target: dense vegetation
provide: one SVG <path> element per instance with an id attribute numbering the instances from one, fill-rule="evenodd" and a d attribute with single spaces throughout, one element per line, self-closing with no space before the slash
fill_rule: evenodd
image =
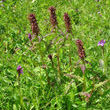
<path id="1" fill-rule="evenodd" d="M 18 110 L 22 109 L 27 110 L 99 110 L 110 110 L 110 79 L 109 81 L 110 74 L 110 43 L 110 0 L 1 0 L 0 3 L 0 110 Z"/>

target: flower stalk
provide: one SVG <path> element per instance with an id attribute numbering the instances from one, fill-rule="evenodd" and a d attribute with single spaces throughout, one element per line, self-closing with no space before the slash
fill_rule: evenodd
<path id="1" fill-rule="evenodd" d="M 81 40 L 77 40 L 76 43 L 78 48 L 78 52 L 79 56 L 82 61 L 83 64 L 81 65 L 81 69 L 83 73 L 83 92 L 84 92 L 86 87 L 85 80 L 85 71 L 86 67 L 85 62 L 86 64 L 85 59 L 85 51 L 83 47 L 83 42 Z"/>
<path id="2" fill-rule="evenodd" d="M 18 78 L 18 86 L 20 98 L 20 102 L 22 109 L 24 108 L 22 95 L 20 87 L 20 75 L 23 74 L 23 68 L 19 65 L 17 66 Z"/>
<path id="3" fill-rule="evenodd" d="M 85 78 L 85 70 L 83 73 L 83 92 L 84 92 L 86 87 Z M 85 61 L 83 60 L 82 60 L 84 68 L 85 66 Z"/>
<path id="4" fill-rule="evenodd" d="M 40 44 L 38 36 L 39 32 L 39 28 L 35 15 L 32 13 L 31 13 L 28 18 L 29 19 L 31 24 L 31 28 L 33 33 L 37 38 L 38 43 L 38 47 L 41 58 L 42 62 L 42 65 L 45 66 L 45 65 L 42 53 Z M 46 68 L 45 68 L 47 80 L 48 81 L 48 85 L 50 85 L 50 81 Z"/>
<path id="5" fill-rule="evenodd" d="M 56 12 L 55 14 L 56 8 L 51 6 L 50 8 L 49 6 L 50 16 L 50 20 L 52 28 L 53 29 L 51 30 L 56 29 L 58 22 L 57 21 Z"/>
<path id="6" fill-rule="evenodd" d="M 64 13 L 64 20 L 66 28 L 66 32 L 69 33 L 71 33 L 71 28 L 72 30 L 71 26 L 71 22 L 70 18 L 67 13 Z M 70 68 L 70 72 L 72 72 L 72 66 L 71 53 L 71 39 L 69 35 L 69 60 Z M 65 42 L 65 41 L 64 40 L 64 42 Z"/>
<path id="7" fill-rule="evenodd" d="M 71 25 L 71 21 L 69 16 L 68 13 L 64 13 L 64 20 L 66 27 L 66 32 L 71 33 L 72 26 Z"/>
<path id="8" fill-rule="evenodd" d="M 52 28 L 52 32 L 54 28 L 55 29 L 55 33 L 57 37 L 58 28 L 57 30 L 58 21 L 57 23 L 57 21 L 56 12 L 55 14 L 56 8 L 51 6 L 49 9 L 50 13 L 50 20 Z M 57 57 L 58 69 L 58 73 L 59 81 L 61 76 L 60 71 L 60 66 L 59 53 L 59 49 L 57 45 Z"/>
<path id="9" fill-rule="evenodd" d="M 38 36 L 39 32 L 39 27 L 35 16 L 32 12 L 28 17 L 28 19 L 29 19 L 31 24 L 31 28 L 33 33 L 37 38 L 38 43 L 38 47 L 40 54 L 42 62 L 42 65 L 44 65 L 43 55 L 42 54 L 41 50 L 40 46 L 41 48 Z"/>
<path id="10" fill-rule="evenodd" d="M 102 55 L 104 64 L 103 65 L 103 73 L 105 74 L 107 71 L 106 59 L 104 55 L 104 44 L 107 42 L 104 40 L 102 40 L 98 42 L 98 46 L 101 46 L 102 50 Z"/>
<path id="11" fill-rule="evenodd" d="M 60 66 L 59 53 L 59 49 L 57 49 L 57 57 L 58 67 L 59 79 L 60 81 L 61 77 L 60 70 Z"/>

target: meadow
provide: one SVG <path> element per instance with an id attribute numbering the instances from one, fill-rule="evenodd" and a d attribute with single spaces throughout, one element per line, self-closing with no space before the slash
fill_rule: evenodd
<path id="1" fill-rule="evenodd" d="M 110 78 L 109 80 L 110 74 L 110 32 L 110 0 L 1 0 L 0 3 L 0 110 L 110 110 Z"/>

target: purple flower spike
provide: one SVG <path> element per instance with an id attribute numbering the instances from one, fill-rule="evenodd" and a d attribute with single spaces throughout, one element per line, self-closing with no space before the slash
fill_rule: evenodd
<path id="1" fill-rule="evenodd" d="M 104 46 L 105 42 L 105 40 L 102 40 L 98 42 L 98 46 Z"/>
<path id="2" fill-rule="evenodd" d="M 17 67 L 17 71 L 19 75 L 22 74 L 23 74 L 23 69 L 19 64 Z"/>
<path id="3" fill-rule="evenodd" d="M 31 34 L 29 32 L 28 37 L 30 41 L 32 38 Z"/>
<path id="4" fill-rule="evenodd" d="M 48 55 L 48 57 L 51 61 L 52 59 L 52 55 Z"/>

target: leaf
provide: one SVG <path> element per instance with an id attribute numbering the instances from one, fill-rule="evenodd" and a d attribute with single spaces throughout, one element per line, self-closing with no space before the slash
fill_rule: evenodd
<path id="1" fill-rule="evenodd" d="M 13 104 L 13 110 L 17 110 L 17 108 L 15 104 Z"/>

